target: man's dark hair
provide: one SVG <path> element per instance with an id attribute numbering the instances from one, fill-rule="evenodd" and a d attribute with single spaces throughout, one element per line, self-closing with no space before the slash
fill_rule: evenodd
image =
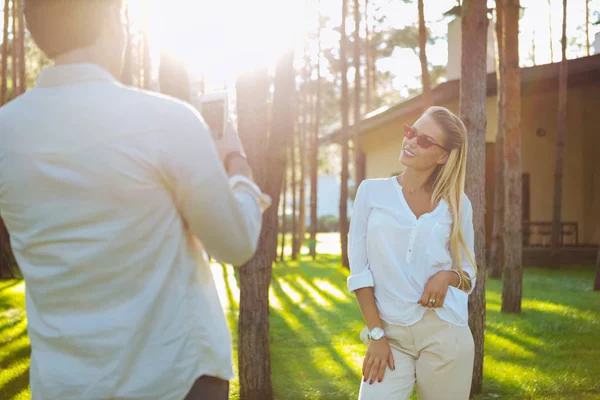
<path id="1" fill-rule="evenodd" d="M 25 0 L 25 13 L 28 29 L 39 48 L 50 58 L 63 54 L 76 49 L 89 46 L 96 42 L 103 28 L 104 18 L 112 6 L 122 4 L 123 0 Z"/>

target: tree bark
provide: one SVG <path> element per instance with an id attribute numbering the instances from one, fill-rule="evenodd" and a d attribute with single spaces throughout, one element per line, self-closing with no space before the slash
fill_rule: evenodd
<path id="1" fill-rule="evenodd" d="M 15 269 L 17 265 L 16 261 L 13 254 L 10 243 L 10 236 L 6 227 L 1 218 L 0 219 L 0 279 L 5 278 L 15 278 Z"/>
<path id="2" fill-rule="evenodd" d="M 554 62 L 553 41 L 552 17 L 551 7 L 551 0 L 548 0 L 548 4 L 549 22 L 549 34 L 550 54 L 551 58 L 550 62 L 552 63 Z"/>
<path id="3" fill-rule="evenodd" d="M 349 225 L 348 220 L 347 199 L 348 201 L 349 155 L 349 98 L 347 72 L 348 68 L 347 59 L 347 45 L 346 24 L 348 0 L 342 0 L 342 16 L 340 32 L 341 33 L 340 46 L 341 82 L 342 88 L 341 106 L 342 122 L 342 128 L 341 143 L 342 147 L 340 200 L 339 213 L 339 222 L 341 242 L 342 265 L 349 268 L 349 263 L 347 250 Z"/>
<path id="4" fill-rule="evenodd" d="M 505 205 L 504 256 L 505 261 L 502 300 L 502 312 L 520 313 L 521 309 L 523 268 L 522 263 L 522 182 L 520 121 L 520 76 L 518 46 L 520 0 L 505 0 L 504 15 L 504 43 L 506 90 L 503 100 L 503 121 L 505 136 L 505 158 L 506 184 L 504 198 Z"/>
<path id="5" fill-rule="evenodd" d="M 7 98 L 7 93 L 8 71 L 8 48 L 9 26 L 10 0 L 4 0 L 4 19 L 3 32 L 2 55 L 1 74 L 2 80 L 0 90 L 0 105 L 6 104 Z"/>
<path id="6" fill-rule="evenodd" d="M 287 204 L 287 189 L 288 177 L 287 164 L 284 168 L 284 173 L 282 195 L 282 214 L 281 237 L 281 247 L 279 259 L 280 261 L 284 261 L 286 240 L 286 236 L 288 228 L 287 225 L 287 212 L 286 208 Z M 288 153 L 286 149 L 286 158 Z"/>
<path id="7" fill-rule="evenodd" d="M 305 41 L 304 58 L 305 65 L 304 69 L 302 97 L 302 107 L 303 111 L 302 126 L 299 132 L 300 136 L 298 145 L 299 149 L 300 180 L 299 185 L 299 212 L 297 245 L 296 246 L 297 253 L 301 255 L 302 250 L 305 239 L 306 223 L 306 174 L 307 170 L 306 149 L 306 143 L 309 138 L 309 134 L 311 130 L 311 125 L 309 120 L 311 71 L 310 62 L 310 55 L 308 45 L 308 37 Z"/>
<path id="8" fill-rule="evenodd" d="M 504 263 L 504 232 L 505 218 L 504 211 L 505 173 L 504 140 L 503 113 L 503 101 L 505 89 L 504 70 L 504 59 L 503 6 L 504 0 L 496 0 L 496 34 L 498 50 L 497 75 L 497 100 L 498 118 L 497 135 L 495 145 L 494 216 L 493 221 L 493 230 L 489 264 L 489 278 L 501 278 Z"/>
<path id="9" fill-rule="evenodd" d="M 562 47 L 562 59 L 559 72 L 558 121 L 557 125 L 558 129 L 557 133 L 556 152 L 555 174 L 554 191 L 553 214 L 552 237 L 552 259 L 553 267 L 558 268 L 560 263 L 559 255 L 561 243 L 561 222 L 562 198 L 564 152 L 567 117 L 567 96 L 568 74 L 568 67 L 566 55 L 566 29 L 567 7 L 567 0 L 563 0 L 563 17 L 561 47 Z"/>
<path id="10" fill-rule="evenodd" d="M 311 211 L 310 254 L 314 260 L 316 257 L 316 252 L 318 225 L 318 157 L 319 148 L 318 141 L 320 124 L 321 100 L 321 57 L 322 53 L 321 36 L 322 25 L 320 7 L 320 0 L 319 3 L 319 25 L 317 35 L 318 52 L 317 59 L 317 70 L 316 93 L 316 98 L 314 110 L 314 121 L 312 138 L 311 161 Z"/>
<path id="11" fill-rule="evenodd" d="M 297 249 L 298 242 L 298 204 L 297 197 L 298 193 L 297 170 L 296 153 L 297 149 L 296 147 L 297 137 L 298 136 L 294 135 L 291 146 L 291 162 L 292 176 L 291 180 L 292 194 L 292 233 L 291 240 L 292 244 L 291 255 L 292 260 L 297 260 L 298 248 Z"/>
<path id="12" fill-rule="evenodd" d="M 475 358 L 471 394 L 478 394 L 482 391 L 485 314 L 485 294 L 486 280 L 485 257 L 485 140 L 486 124 L 486 74 L 487 30 L 488 26 L 486 0 L 464 0 L 462 8 L 462 49 L 460 91 L 460 115 L 467 128 L 469 145 L 467 167 L 466 192 L 473 206 L 473 221 L 475 232 L 475 251 L 478 268 L 476 286 L 469 298 L 469 325 L 473 335 L 475 344 Z"/>
<path id="13" fill-rule="evenodd" d="M 354 67 L 355 71 L 354 94 L 354 146 L 355 168 L 355 173 L 356 177 L 355 182 L 357 188 L 365 178 L 366 158 L 362 148 L 360 133 L 361 119 L 362 117 L 360 99 L 361 85 L 361 57 L 360 44 L 361 40 L 360 35 L 360 29 L 361 15 L 360 11 L 359 0 L 354 0 L 354 18 L 355 22 L 354 37 Z"/>
<path id="14" fill-rule="evenodd" d="M 13 35 L 12 46 L 12 97 L 13 99 L 18 96 L 19 92 L 18 91 L 19 86 L 18 83 L 18 62 L 19 58 L 18 51 L 19 47 L 17 43 L 18 43 L 18 9 L 16 1 L 12 0 L 12 31 Z"/>
<path id="15" fill-rule="evenodd" d="M 142 54 L 142 71 L 143 79 L 141 87 L 147 90 L 151 89 L 151 84 L 152 70 L 150 50 L 149 35 L 149 5 L 148 0 L 142 0 L 143 13 L 142 32 L 142 44 L 141 48 Z"/>
<path id="16" fill-rule="evenodd" d="M 151 80 L 152 72 L 150 52 L 149 36 L 146 27 L 143 34 L 143 46 L 144 44 L 143 51 L 143 88 L 147 90 L 151 89 Z"/>
<path id="17" fill-rule="evenodd" d="M 427 30 L 426 30 L 424 14 L 424 0 L 418 0 L 419 28 L 419 52 L 422 75 L 423 97 L 423 105 L 425 110 L 432 105 L 432 92 L 430 78 L 428 68 L 428 64 L 426 52 Z"/>
<path id="18" fill-rule="evenodd" d="M 23 94 L 27 89 L 26 66 L 25 41 L 25 29 L 24 8 L 24 4 L 23 0 L 14 0 L 18 6 L 18 26 L 19 68 L 19 88 L 18 93 Z"/>
<path id="19" fill-rule="evenodd" d="M 365 0 L 365 37 L 364 41 L 365 45 L 364 47 L 365 51 L 365 112 L 368 113 L 372 111 L 372 97 L 371 76 L 371 72 L 370 70 L 371 64 L 370 60 L 371 56 L 371 39 L 369 25 L 369 13 L 368 15 L 369 0 Z"/>
<path id="20" fill-rule="evenodd" d="M 178 99 L 188 103 L 192 101 L 191 96 L 189 76 L 187 69 L 183 63 L 175 58 L 173 55 L 164 49 L 162 49 L 160 57 L 159 74 L 159 80 L 160 92 L 164 94 Z"/>
<path id="21" fill-rule="evenodd" d="M 245 400 L 273 400 L 269 343 L 269 287 L 277 240 L 277 225 L 278 205 L 283 182 L 283 175 L 285 167 L 285 153 L 290 137 L 293 133 L 293 97 L 294 87 L 293 52 L 288 52 L 279 60 L 276 69 L 272 127 L 270 136 L 268 136 L 267 103 L 269 92 L 269 81 L 266 67 L 241 76 L 237 84 L 239 132 L 245 147 L 257 183 L 273 200 L 272 207 L 265 211 L 263 218 L 263 225 L 256 254 L 240 271 L 240 313 L 238 326 L 239 342 L 240 399 Z"/>
<path id="22" fill-rule="evenodd" d="M 589 31 L 589 0 L 585 0 L 585 7 L 586 17 L 585 24 L 586 44 L 586 56 L 590 56 L 590 52 Z"/>
<path id="23" fill-rule="evenodd" d="M 594 291 L 600 291 L 600 245 L 599 245 L 597 257 L 596 262 L 596 270 L 594 287 Z"/>
<path id="24" fill-rule="evenodd" d="M 124 64 L 121 79 L 122 83 L 127 86 L 131 86 L 133 83 L 133 50 L 132 31 L 129 7 L 127 6 L 125 10 L 125 14 L 126 22 L 125 27 L 127 34 L 127 39 L 125 55 Z"/>

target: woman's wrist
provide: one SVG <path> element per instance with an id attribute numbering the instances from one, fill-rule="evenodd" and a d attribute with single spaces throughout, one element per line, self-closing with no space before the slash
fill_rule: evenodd
<path id="1" fill-rule="evenodd" d="M 442 271 L 438 272 L 443 275 L 447 282 L 448 286 L 459 287 L 461 282 L 461 279 L 459 274 L 458 271 L 452 270 L 448 270 L 450 271 Z"/>

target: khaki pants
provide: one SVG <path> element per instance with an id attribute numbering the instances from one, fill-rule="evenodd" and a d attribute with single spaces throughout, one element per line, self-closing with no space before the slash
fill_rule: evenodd
<path id="1" fill-rule="evenodd" d="M 422 320 L 410 326 L 400 326 L 383 323 L 395 362 L 395 371 L 387 368 L 382 383 L 375 381 L 372 385 L 361 380 L 359 400 L 405 400 L 410 398 L 416 381 L 419 400 L 468 400 L 470 391 L 474 359 L 474 341 L 469 327 L 459 327 L 441 320 L 433 310 L 427 310 Z M 366 345 L 367 341 L 366 328 L 361 332 L 361 338 Z"/>

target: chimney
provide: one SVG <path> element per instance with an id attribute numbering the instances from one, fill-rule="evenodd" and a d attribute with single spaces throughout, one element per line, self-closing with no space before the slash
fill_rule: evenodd
<path id="1" fill-rule="evenodd" d="M 600 54 L 600 32 L 597 32 L 595 35 L 594 48 L 594 54 Z"/>
<path id="2" fill-rule="evenodd" d="M 462 38 L 461 23 L 461 17 L 457 17 L 448 24 L 448 61 L 446 74 L 448 81 L 458 79 L 460 78 L 461 62 L 461 42 Z M 488 25 L 487 46 L 487 72 L 491 73 L 495 72 L 496 56 L 495 37 L 494 33 L 495 27 L 494 23 L 490 20 Z"/>

